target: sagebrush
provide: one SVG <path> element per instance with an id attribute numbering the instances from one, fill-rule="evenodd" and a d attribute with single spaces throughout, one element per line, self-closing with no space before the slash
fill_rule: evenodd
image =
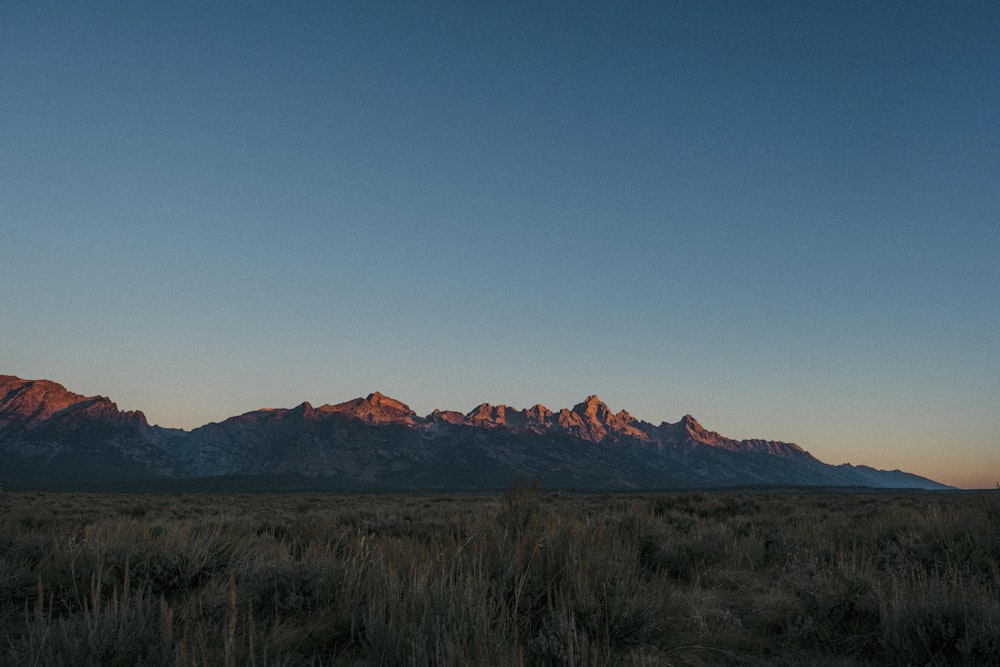
<path id="1" fill-rule="evenodd" d="M 0 664 L 13 665 L 787 665 L 995 665 L 1000 663 L 1000 499 L 993 493 L 783 494 L 718 492 L 632 495 L 551 495 L 534 484 L 518 483 L 501 496 L 159 495 L 10 493 L 0 496 Z"/>

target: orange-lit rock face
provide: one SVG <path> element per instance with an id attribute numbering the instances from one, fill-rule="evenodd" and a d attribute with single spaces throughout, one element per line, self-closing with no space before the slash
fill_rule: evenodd
<path id="1" fill-rule="evenodd" d="M 62 385 L 46 380 L 29 381 L 11 376 L 0 376 L 0 430 L 10 424 L 16 424 L 21 428 L 30 429 L 52 418 L 77 419 L 86 416 L 93 418 L 106 417 L 124 423 L 145 423 L 145 416 L 138 411 L 121 412 L 113 402 L 102 396 L 88 397 L 68 391 Z"/>
<path id="2" fill-rule="evenodd" d="M 462 424 L 466 418 L 466 416 L 460 412 L 448 410 L 443 411 L 436 408 L 427 418 L 429 422 L 434 423 Z"/>
<path id="3" fill-rule="evenodd" d="M 478 406 L 464 416 L 463 424 L 492 428 L 504 428 L 512 430 L 526 430 L 536 432 L 543 432 L 549 429 L 552 412 L 540 405 L 535 406 L 526 410 L 520 410 L 504 405 L 495 406 L 485 403 Z"/>
<path id="4" fill-rule="evenodd" d="M 488 403 L 484 403 L 477 406 L 471 411 L 465 415 L 465 420 L 468 424 L 491 426 L 501 425 L 498 421 L 498 416 L 497 409 Z M 503 425 L 506 425 L 504 420 Z"/>
<path id="5" fill-rule="evenodd" d="M 359 398 L 339 404 L 323 406 L 320 410 L 327 412 L 336 412 L 351 416 L 370 424 L 400 423 L 412 425 L 420 420 L 415 413 L 406 404 L 388 397 L 376 391 L 365 398 Z"/>
<path id="6" fill-rule="evenodd" d="M 467 425 L 537 433 L 564 432 L 579 438 L 594 442 L 599 442 L 609 437 L 613 439 L 627 437 L 647 441 L 649 436 L 639 427 L 639 423 L 625 410 L 615 414 L 596 396 L 591 396 L 571 409 L 563 409 L 555 413 L 544 406 L 537 404 L 528 409 L 520 410 L 504 405 L 493 406 L 487 403 L 481 404 L 465 415 L 463 423 Z"/>
<path id="7" fill-rule="evenodd" d="M 591 441 L 598 442 L 608 438 L 615 440 L 630 438 L 642 441 L 648 440 L 648 436 L 639 426 L 638 422 L 625 409 L 615 414 L 595 395 L 591 395 L 583 402 L 574 406 L 572 410 L 561 410 L 558 416 L 558 422 L 561 427 L 576 436 Z"/>
<path id="8" fill-rule="evenodd" d="M 27 381 L 10 376 L 0 376 L 0 427 L 19 419 L 27 428 L 33 426 L 47 419 L 53 415 L 75 404 L 90 400 L 96 400 L 97 396 L 89 398 L 69 392 L 63 386 L 45 380 Z"/>

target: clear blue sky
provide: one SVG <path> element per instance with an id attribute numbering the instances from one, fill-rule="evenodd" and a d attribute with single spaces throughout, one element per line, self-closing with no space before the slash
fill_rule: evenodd
<path id="1" fill-rule="evenodd" d="M 82 394 L 102 394 L 164 426 L 189 428 L 261 407 L 335 403 L 379 390 L 426 414 L 436 407 L 467 411 L 480 402 L 569 407 L 591 393 L 650 422 L 676 421 L 686 412 L 725 435 L 793 440 L 824 460 L 900 468 L 963 486 L 993 486 L 1000 476 L 1000 9 L 996 2 L 290 3 L 6 1 L 0 12 L 0 372 L 55 380 Z"/>

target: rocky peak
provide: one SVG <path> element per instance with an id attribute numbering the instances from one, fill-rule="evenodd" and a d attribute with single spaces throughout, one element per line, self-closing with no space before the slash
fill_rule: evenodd
<path id="1" fill-rule="evenodd" d="M 483 426 L 491 428 L 503 428 L 515 431 L 529 431 L 540 433 L 548 431 L 551 427 L 553 413 L 542 405 L 538 404 L 526 410 L 513 408 L 506 405 L 498 405 L 494 406 L 488 403 L 483 403 L 465 415 L 464 424 L 475 426 Z"/>
<path id="2" fill-rule="evenodd" d="M 583 402 L 576 405 L 572 408 L 572 411 L 585 417 L 589 421 L 596 421 L 600 423 L 605 423 L 611 414 L 611 412 L 607 405 L 601 401 L 597 395 L 589 395 Z"/>
<path id="3" fill-rule="evenodd" d="M 576 404 L 571 410 L 561 409 L 556 416 L 558 426 L 575 436 L 589 441 L 596 442 L 602 441 L 607 434 L 608 417 L 612 414 L 605 404 L 595 395 L 590 395 L 583 402 Z"/>
<path id="4" fill-rule="evenodd" d="M 100 397 L 87 397 L 67 391 L 62 385 L 44 380 L 25 380 L 12 376 L 0 376 L 0 428 L 10 424 L 19 424 L 26 428 L 31 428 L 73 405 L 96 400 Z"/>
<path id="5" fill-rule="evenodd" d="M 465 421 L 474 425 L 496 425 L 497 415 L 497 409 L 489 403 L 481 403 L 465 415 Z"/>
<path id="6" fill-rule="evenodd" d="M 431 414 L 426 417 L 426 421 L 436 424 L 441 423 L 456 424 L 461 424 L 466 421 L 466 416 L 457 411 L 435 409 Z"/>
<path id="7" fill-rule="evenodd" d="M 678 424 L 690 439 L 696 442 L 709 445 L 723 447 L 731 449 L 738 444 L 737 441 L 725 437 L 716 432 L 706 430 L 691 414 L 686 414 Z"/>
<path id="8" fill-rule="evenodd" d="M 641 440 L 648 440 L 648 436 L 642 428 L 643 424 L 624 409 L 611 416 L 609 424 L 615 432 L 624 435 Z"/>
<path id="9" fill-rule="evenodd" d="M 404 405 L 400 402 L 383 395 L 380 391 L 376 391 L 367 395 L 366 400 L 373 405 L 380 406 L 391 406 L 396 407 Z"/>
<path id="10" fill-rule="evenodd" d="M 541 404 L 537 404 L 524 411 L 530 423 L 531 422 L 541 424 L 552 418 L 553 412 Z"/>
<path id="11" fill-rule="evenodd" d="M 704 432 L 704 428 L 700 424 L 691 414 L 685 414 L 680 421 L 680 425 L 690 433 L 697 433 Z"/>
<path id="12" fill-rule="evenodd" d="M 68 391 L 60 384 L 46 380 L 25 380 L 12 376 L 2 375 L 0 379 L 0 429 L 11 427 L 31 429 L 53 419 L 76 418 L 104 419 L 130 425 L 148 426 L 144 415 L 137 411 L 122 412 L 110 399 L 102 396 L 85 396 Z"/>
<path id="13" fill-rule="evenodd" d="M 370 424 L 401 423 L 411 425 L 421 420 L 406 404 L 386 396 L 377 391 L 364 398 L 359 398 L 335 405 L 323 407 L 324 411 L 331 412 L 336 412 L 351 416 Z"/>
<path id="14" fill-rule="evenodd" d="M 623 438 L 631 438 L 645 441 L 649 438 L 639 427 L 639 422 L 625 410 L 615 413 L 595 395 L 591 395 L 570 410 L 561 410 L 557 417 L 559 425 L 578 437 L 596 442 L 609 438 L 617 441 Z"/>

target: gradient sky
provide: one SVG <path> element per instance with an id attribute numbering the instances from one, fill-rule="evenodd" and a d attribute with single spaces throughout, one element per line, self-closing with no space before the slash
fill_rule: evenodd
<path id="1" fill-rule="evenodd" d="M 379 390 L 426 414 L 436 407 L 467 411 L 480 402 L 570 407 L 592 393 L 648 422 L 676 421 L 687 412 L 726 436 L 793 440 L 826 462 L 900 468 L 959 486 L 992 487 L 1000 478 L 1000 8 L 997 2 L 876 2 L 426 3 L 20 2 L 0 2 L 0 373 L 55 380 L 82 394 L 102 394 L 164 426 L 190 428 L 257 408 L 336 403 Z"/>

